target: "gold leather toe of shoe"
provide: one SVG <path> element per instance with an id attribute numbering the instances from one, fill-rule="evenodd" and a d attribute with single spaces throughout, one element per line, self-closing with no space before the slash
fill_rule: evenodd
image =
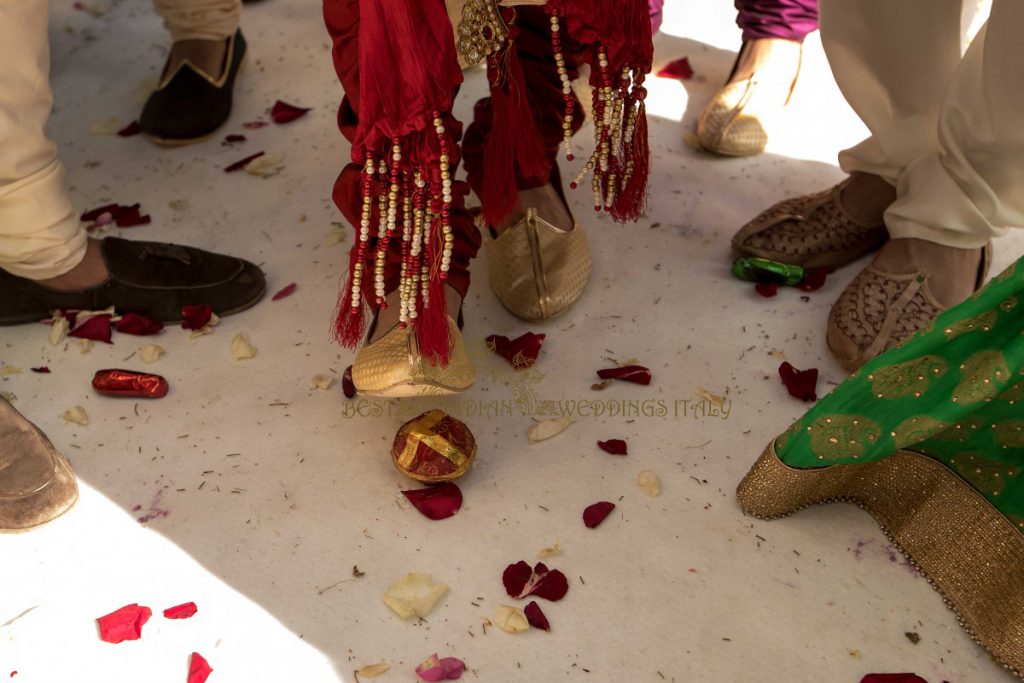
<path id="1" fill-rule="evenodd" d="M 580 298 L 589 280 L 592 268 L 592 259 L 588 242 L 581 226 L 574 222 L 573 230 L 562 230 L 538 216 L 536 209 L 530 208 L 522 219 L 495 238 L 489 229 L 484 229 L 491 288 L 506 309 L 521 319 L 532 321 L 549 319 L 567 309 Z"/>
<path id="2" fill-rule="evenodd" d="M 467 390 L 475 382 L 476 372 L 465 346 L 461 332 L 455 321 L 448 317 L 450 346 L 449 363 L 445 368 L 435 365 L 421 355 L 413 326 L 402 328 L 397 325 L 375 342 L 364 345 L 358 352 L 352 368 L 352 379 L 358 393 L 362 395 L 393 398 L 404 397 L 447 395 Z"/>

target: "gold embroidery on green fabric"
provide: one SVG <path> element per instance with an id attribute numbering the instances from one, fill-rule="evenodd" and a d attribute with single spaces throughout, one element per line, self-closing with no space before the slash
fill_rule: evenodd
<path id="1" fill-rule="evenodd" d="M 1024 448 L 1024 421 L 1014 420 L 1007 420 L 994 424 L 992 428 L 995 433 L 996 442 L 1003 447 L 1018 448 Z"/>
<path id="2" fill-rule="evenodd" d="M 776 440 L 776 448 L 778 452 L 784 450 L 790 439 L 803 430 L 803 425 L 802 420 L 797 420 L 784 432 Z"/>
<path id="3" fill-rule="evenodd" d="M 1018 305 L 1018 300 L 1016 296 L 1011 296 L 999 304 L 999 308 L 1004 312 L 1008 312 L 1014 309 Z"/>
<path id="4" fill-rule="evenodd" d="M 964 405 L 969 405 L 986 400 L 990 400 L 999 394 L 1004 383 L 1009 380 L 1011 373 L 1002 352 L 995 350 L 985 350 L 977 352 L 960 365 L 961 380 L 953 392 L 952 401 Z"/>
<path id="5" fill-rule="evenodd" d="M 1016 261 L 1012 264 L 1005 270 L 996 278 L 998 282 L 1002 283 L 1007 281 L 1014 276 L 1017 268 L 1018 263 Z"/>
<path id="6" fill-rule="evenodd" d="M 807 429 L 810 434 L 812 451 L 819 459 L 830 460 L 852 457 L 858 458 L 864 455 L 869 447 L 873 446 L 878 440 L 881 434 L 881 428 L 876 422 L 866 417 L 836 414 L 817 418 Z"/>
<path id="7" fill-rule="evenodd" d="M 989 427 L 979 418 L 973 415 L 964 417 L 963 419 L 930 437 L 930 441 L 957 442 L 965 442 L 974 436 L 976 432 L 984 427 Z"/>
<path id="8" fill-rule="evenodd" d="M 1024 382 L 1020 382 L 1010 387 L 1004 391 L 998 396 L 998 400 L 1009 402 L 1012 405 L 1024 399 Z"/>
<path id="9" fill-rule="evenodd" d="M 891 399 L 912 396 L 919 397 L 928 390 L 931 380 L 944 375 L 948 368 L 946 361 L 938 355 L 927 355 L 894 365 L 877 368 L 866 378 L 871 382 L 872 392 L 876 398 Z"/>
<path id="10" fill-rule="evenodd" d="M 975 454 L 969 453 L 961 453 L 949 460 L 949 464 L 965 479 L 980 492 L 986 495 L 999 496 L 1005 488 L 1008 480 L 1019 473 L 1018 469 L 1012 466 L 1004 466 L 997 462 L 989 461 Z"/>
<path id="11" fill-rule="evenodd" d="M 903 421 L 891 432 L 896 449 L 903 449 L 918 443 L 946 430 L 949 425 L 926 415 L 919 415 Z"/>
<path id="12" fill-rule="evenodd" d="M 991 309 L 975 317 L 971 318 L 961 319 L 953 322 L 944 329 L 944 333 L 946 337 L 950 341 L 970 332 L 979 330 L 985 332 L 989 332 L 996 323 L 998 319 L 998 313 Z"/>

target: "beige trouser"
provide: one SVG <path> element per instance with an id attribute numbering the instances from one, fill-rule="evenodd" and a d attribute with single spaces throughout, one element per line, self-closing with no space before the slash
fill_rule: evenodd
<path id="1" fill-rule="evenodd" d="M 47 137 L 44 130 L 53 102 L 49 81 L 48 0 L 0 0 L 0 176 L 0 267 L 15 275 L 33 279 L 45 279 L 60 275 L 74 268 L 84 257 L 87 240 L 64 184 L 65 170 L 58 157 L 56 144 Z M 242 0 L 153 0 L 173 39 L 226 39 L 238 28 Z"/>
<path id="2" fill-rule="evenodd" d="M 1024 0 L 994 0 L 989 20 L 961 58 L 963 2 L 959 0 L 820 0 L 821 37 L 835 77 L 845 97 L 870 130 L 871 138 L 840 154 L 840 165 L 846 172 L 861 171 L 879 175 L 896 185 L 897 199 L 885 213 L 885 222 L 893 238 L 919 238 L 953 247 L 976 248 L 1013 227 L 1024 227 L 1024 65 L 1019 40 L 1024 27 Z"/>

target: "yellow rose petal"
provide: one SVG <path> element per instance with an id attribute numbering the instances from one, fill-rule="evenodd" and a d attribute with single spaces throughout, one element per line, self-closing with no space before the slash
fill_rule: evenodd
<path id="1" fill-rule="evenodd" d="M 531 444 L 552 438 L 568 428 L 573 421 L 571 417 L 558 418 L 538 421 L 528 429 L 528 438 Z"/>
<path id="2" fill-rule="evenodd" d="M 514 634 L 528 631 L 530 627 L 527 619 L 523 611 L 513 606 L 505 605 L 500 605 L 492 618 L 493 623 L 506 632 Z"/>
<path id="3" fill-rule="evenodd" d="M 553 546 L 546 547 L 542 549 L 538 552 L 538 559 L 544 559 L 550 557 L 556 556 L 561 554 L 560 544 L 557 540 Z"/>
<path id="4" fill-rule="evenodd" d="M 434 581 L 431 574 L 411 573 L 403 576 L 390 585 L 386 590 L 384 596 L 384 602 L 390 608 L 401 618 L 407 620 L 414 616 L 423 617 L 428 615 L 448 590 L 448 585 Z"/>
<path id="5" fill-rule="evenodd" d="M 140 359 L 145 363 L 149 364 L 154 363 L 160 359 L 166 352 L 163 347 L 153 344 L 155 345 L 147 345 L 140 348 L 139 353 Z"/>
<path id="6" fill-rule="evenodd" d="M 640 472 L 637 478 L 637 485 L 641 492 L 650 497 L 657 497 L 660 492 L 660 482 L 657 476 L 651 470 L 645 470 Z"/>
<path id="7" fill-rule="evenodd" d="M 75 423 L 84 426 L 88 424 L 89 420 L 85 410 L 80 406 L 77 405 L 70 408 L 64 412 L 63 417 L 64 421 Z"/>
<path id="8" fill-rule="evenodd" d="M 359 677 L 370 678 L 374 678 L 379 676 L 386 672 L 390 669 L 390 664 L 382 662 L 362 667 L 356 673 Z"/>
<path id="9" fill-rule="evenodd" d="M 232 355 L 236 361 L 252 359 L 256 356 L 256 349 L 251 346 L 244 333 L 238 333 L 233 338 L 231 346 Z"/>
<path id="10" fill-rule="evenodd" d="M 312 376 L 311 383 L 311 387 L 323 390 L 328 390 L 333 385 L 335 378 L 331 376 L 320 374 Z"/>

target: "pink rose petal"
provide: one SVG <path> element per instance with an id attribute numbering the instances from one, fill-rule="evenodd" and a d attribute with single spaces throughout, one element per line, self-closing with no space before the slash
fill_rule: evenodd
<path id="1" fill-rule="evenodd" d="M 204 657 L 194 651 L 191 655 L 187 683 L 204 683 L 213 671 L 212 668 Z"/>
<path id="2" fill-rule="evenodd" d="M 163 611 L 163 616 L 168 619 L 186 619 L 194 616 L 197 612 L 197 606 L 193 601 L 168 608 Z"/>
<path id="3" fill-rule="evenodd" d="M 656 77 L 686 80 L 691 79 L 694 73 L 687 56 L 668 63 L 662 69 L 657 72 Z"/>
<path id="4" fill-rule="evenodd" d="M 583 511 L 583 520 L 587 528 L 594 528 L 601 524 L 616 507 L 614 503 L 603 501 L 592 504 Z"/>
<path id="5" fill-rule="evenodd" d="M 436 653 L 429 657 L 416 667 L 415 672 L 421 680 L 431 683 L 446 680 L 455 680 L 461 678 L 465 668 L 463 661 L 453 657 L 438 658 Z"/>
<path id="6" fill-rule="evenodd" d="M 125 606 L 96 620 L 99 628 L 100 639 L 106 642 L 115 644 L 128 640 L 138 640 L 141 636 L 142 627 L 148 621 L 152 614 L 150 608 L 133 603 Z"/>
<path id="7" fill-rule="evenodd" d="M 446 482 L 421 489 L 401 491 L 402 493 L 417 510 L 430 519 L 435 520 L 441 520 L 455 515 L 461 507 L 463 499 L 461 491 L 457 485 L 451 482 Z"/>
<path id="8" fill-rule="evenodd" d="M 619 439 L 612 439 L 604 441 L 598 441 L 597 444 L 599 448 L 608 453 L 614 455 L 619 455 L 623 456 L 627 455 L 628 449 L 626 441 Z"/>

